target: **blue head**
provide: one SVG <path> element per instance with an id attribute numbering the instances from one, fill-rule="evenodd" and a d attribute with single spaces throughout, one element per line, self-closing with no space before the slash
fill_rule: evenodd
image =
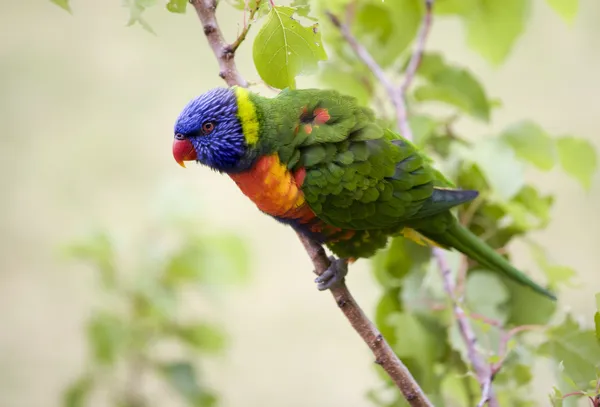
<path id="1" fill-rule="evenodd" d="M 241 122 L 238 116 L 238 104 L 236 95 L 233 89 L 215 88 L 195 98 L 188 103 L 180 114 L 175 124 L 174 133 L 173 156 L 182 166 L 184 161 L 195 160 L 220 172 L 233 172 L 237 171 L 248 149 Z"/>

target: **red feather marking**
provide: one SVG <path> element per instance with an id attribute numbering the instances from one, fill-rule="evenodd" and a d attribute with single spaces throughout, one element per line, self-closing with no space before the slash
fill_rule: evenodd
<path id="1" fill-rule="evenodd" d="M 303 185 L 306 175 L 306 169 L 303 167 L 302 167 L 297 170 L 296 170 L 294 174 L 294 178 L 296 183 L 299 187 Z"/>
<path id="2" fill-rule="evenodd" d="M 320 125 L 324 124 L 328 121 L 329 121 L 331 117 L 327 109 L 323 108 L 318 108 L 313 111 L 314 116 L 314 120 L 315 124 Z"/>
<path id="3" fill-rule="evenodd" d="M 307 134 L 311 134 L 313 129 L 312 130 L 312 126 L 310 124 L 306 124 L 305 126 L 304 124 L 304 130 Z"/>

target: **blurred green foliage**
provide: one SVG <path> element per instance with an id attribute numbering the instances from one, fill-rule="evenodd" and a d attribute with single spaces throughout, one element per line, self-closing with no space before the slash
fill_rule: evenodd
<path id="1" fill-rule="evenodd" d="M 493 247 L 510 257 L 507 246 L 519 239 L 527 244 L 539 270 L 555 292 L 577 281 L 576 270 L 555 262 L 530 235 L 551 223 L 554 196 L 543 193 L 525 179 L 526 170 L 549 171 L 559 168 L 588 190 L 597 168 L 597 155 L 590 142 L 572 135 L 551 134 L 537 123 L 524 119 L 485 137 L 461 134 L 456 123 L 472 119 L 486 126 L 502 103 L 489 94 L 474 72 L 453 62 L 451 56 L 426 52 L 407 98 L 410 123 L 417 145 L 430 155 L 444 172 L 462 188 L 480 190 L 480 197 L 456 211 L 460 221 Z M 230 0 L 229 4 L 238 10 L 260 8 L 252 24 L 261 24 L 254 43 L 253 56 L 257 71 L 265 83 L 277 89 L 296 86 L 296 76 L 317 71 L 322 87 L 340 89 L 374 108 L 393 127 L 390 102 L 383 99 L 380 85 L 327 19 L 324 11 L 331 11 L 343 19 L 359 42 L 368 48 L 377 62 L 396 80 L 401 79 L 410 57 L 426 9 L 424 0 L 294 0 L 291 4 L 270 6 L 267 1 Z M 556 387 L 547 389 L 553 405 L 571 405 L 578 396 L 596 397 L 600 372 L 600 302 L 593 321 L 578 322 L 556 304 L 453 254 L 450 258 L 453 272 L 459 283 L 456 295 L 472 322 L 478 341 L 478 348 L 489 364 L 497 368 L 493 387 L 501 405 L 530 406 L 534 362 L 551 363 L 556 373 Z M 480 395 L 442 281 L 429 249 L 399 237 L 373 259 L 373 274 L 382 291 L 374 316 L 378 327 L 436 405 L 477 405 Z M 532 0 L 437 0 L 432 8 L 436 19 L 454 19 L 464 26 L 466 44 L 492 65 L 502 65 L 527 27 Z M 175 299 L 175 286 L 203 276 L 197 259 L 210 259 L 228 244 L 205 250 L 203 239 L 198 245 L 187 246 L 171 257 L 149 294 L 144 290 L 126 297 L 142 299 L 140 319 L 150 318 L 150 325 L 175 334 L 181 342 L 205 352 L 216 350 L 219 336 L 214 328 L 197 322 L 190 326 L 165 329 L 164 308 Z M 127 344 L 125 332 L 134 325 L 122 323 L 122 316 L 100 313 L 90 323 L 90 340 L 97 365 L 114 363 Z M 195 380 L 193 366 L 177 360 L 169 365 L 151 364 L 189 400 L 214 400 Z M 115 273 L 110 262 L 104 259 L 112 250 L 103 238 L 96 238 L 94 245 L 77 249 L 96 262 L 107 290 L 114 290 Z M 375 405 L 390 407 L 406 405 L 381 369 L 377 367 L 383 386 L 367 394 Z M 577 0 L 547 0 L 548 5 L 568 23 L 574 19 L 579 8 Z M 157 4 L 157 0 L 127 0 L 131 13 L 129 24 L 140 23 L 146 30 L 152 30 L 142 16 L 144 9 Z M 68 400 L 80 400 L 96 381 L 86 374 L 70 391 Z M 186 12 L 186 2 L 171 0 L 166 7 L 170 12 Z M 154 304 L 156 292 L 168 292 L 166 303 Z M 68 1 L 53 1 L 68 10 Z"/>
<path id="2" fill-rule="evenodd" d="M 89 361 L 82 375 L 65 391 L 63 405 L 67 407 L 80 407 L 88 405 L 97 397 L 103 398 L 111 405 L 123 407 L 142 407 L 155 405 L 144 392 L 143 383 L 151 378 L 160 379 L 182 397 L 187 405 L 197 407 L 213 406 L 218 401 L 215 392 L 206 385 L 199 371 L 198 361 L 221 352 L 226 344 L 226 335 L 217 323 L 187 316 L 182 308 L 182 293 L 191 288 L 208 296 L 215 286 L 246 281 L 248 274 L 246 247 L 237 235 L 222 233 L 201 233 L 202 228 L 190 227 L 191 222 L 160 222 L 160 233 L 141 242 L 143 249 L 134 265 L 124 266 L 123 257 L 130 257 L 131 253 L 119 253 L 115 238 L 105 233 L 97 233 L 65 247 L 65 254 L 70 258 L 90 264 L 98 275 L 105 306 L 96 309 L 87 321 L 86 332 L 89 354 Z"/>

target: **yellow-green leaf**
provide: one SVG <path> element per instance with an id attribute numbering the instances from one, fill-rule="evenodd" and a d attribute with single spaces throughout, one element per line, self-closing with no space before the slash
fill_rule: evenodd
<path id="1" fill-rule="evenodd" d="M 178 13 L 183 14 L 186 12 L 186 8 L 188 3 L 188 0 L 170 0 L 167 4 L 166 6 L 167 10 L 173 13 Z"/>
<path id="2" fill-rule="evenodd" d="M 60 7 L 69 12 L 71 12 L 70 4 L 70 0 L 49 0 L 53 3 Z"/>
<path id="3" fill-rule="evenodd" d="M 201 387 L 198 381 L 198 376 L 195 368 L 190 362 L 182 360 L 174 362 L 162 364 L 157 366 L 158 371 L 162 374 L 165 380 L 187 401 L 194 406 L 212 406 L 214 403 L 214 396 Z"/>
<path id="4" fill-rule="evenodd" d="M 546 0 L 549 5 L 568 23 L 572 23 L 577 14 L 579 6 L 579 0 Z"/>
<path id="5" fill-rule="evenodd" d="M 514 124 L 507 129 L 501 134 L 505 141 L 514 149 L 517 156 L 530 162 L 541 170 L 548 171 L 554 166 L 556 156 L 554 140 L 538 125 L 529 121 L 525 121 Z"/>
<path id="6" fill-rule="evenodd" d="M 448 65 L 439 54 L 428 54 L 423 59 L 417 74 L 426 78 L 429 81 L 415 90 L 415 96 L 417 100 L 426 101 L 438 101 L 453 105 L 459 108 L 469 114 L 481 120 L 488 121 L 490 117 L 490 104 L 483 88 L 475 78 L 468 70 Z"/>
<path id="7" fill-rule="evenodd" d="M 566 320 L 560 325 L 547 331 L 548 340 L 539 347 L 540 354 L 552 357 L 555 361 L 564 363 L 564 375 L 575 383 L 576 388 L 585 388 L 591 378 L 596 377 L 599 372 L 598 362 L 600 359 L 600 344 L 596 340 L 594 331 L 583 329 L 576 323 L 571 315 L 567 315 Z"/>
<path id="8" fill-rule="evenodd" d="M 317 24 L 306 28 L 297 20 L 293 18 L 295 8 L 279 6 L 272 8 L 267 17 L 267 21 L 256 36 L 253 46 L 253 57 L 256 68 L 260 76 L 268 85 L 280 89 L 288 87 L 294 89 L 296 76 L 313 72 L 317 69 L 318 61 L 327 60 L 327 55 L 321 42 L 321 35 Z"/>
<path id="9" fill-rule="evenodd" d="M 503 323 L 507 316 L 505 304 L 509 299 L 509 292 L 501 279 L 497 274 L 490 272 L 478 270 L 470 273 L 466 285 L 466 296 L 469 307 L 472 311 L 491 319 L 499 321 Z"/>
<path id="10" fill-rule="evenodd" d="M 157 0 L 125 0 L 124 4 L 130 8 L 130 17 L 127 23 L 127 26 L 131 26 L 137 23 L 145 30 L 152 34 L 156 34 L 152 27 L 150 25 L 142 16 L 146 9 L 153 6 L 157 3 Z"/>
<path id="11" fill-rule="evenodd" d="M 517 39 L 524 31 L 527 14 L 530 4 L 530 0 L 480 0 L 478 7 L 474 8 L 473 12 L 464 17 L 467 29 L 467 40 L 469 45 L 491 63 L 497 65 L 503 62 L 509 53 Z"/>
<path id="12" fill-rule="evenodd" d="M 555 287 L 560 284 L 568 285 L 572 285 L 571 279 L 576 276 L 576 272 L 572 268 L 565 266 L 552 264 L 548 261 L 546 253 L 540 245 L 530 242 L 529 244 L 532 255 L 534 259 L 545 274 L 551 287 Z"/>
<path id="13" fill-rule="evenodd" d="M 352 30 L 360 42 L 366 47 L 381 66 L 386 67 L 394 63 L 412 42 L 416 35 L 421 22 L 423 11 L 422 2 L 413 0 L 387 0 L 383 2 L 379 0 L 358 2 L 355 21 L 352 25 Z"/>
<path id="14" fill-rule="evenodd" d="M 594 318 L 595 326 L 595 330 L 596 338 L 600 344 L 600 312 L 596 312 Z"/>
<path id="15" fill-rule="evenodd" d="M 217 352 L 223 349 L 225 345 L 226 339 L 224 332 L 218 327 L 211 324 L 203 323 L 194 323 L 196 324 L 183 325 L 175 327 L 174 332 L 177 337 L 190 346 L 197 350 L 212 353 Z"/>
<path id="16" fill-rule="evenodd" d="M 361 78 L 359 74 L 343 68 L 338 60 L 337 64 L 329 61 L 324 63 L 319 71 L 319 80 L 325 89 L 343 89 L 345 94 L 355 97 L 361 105 L 368 105 L 372 95 L 372 90 L 369 77 Z"/>
<path id="17" fill-rule="evenodd" d="M 124 322 L 115 315 L 103 312 L 97 314 L 88 322 L 87 331 L 88 339 L 95 359 L 99 364 L 111 365 L 115 363 L 119 353 L 123 348 L 126 338 L 126 326 Z"/>
<path id="18" fill-rule="evenodd" d="M 503 279 L 510 292 L 510 300 L 507 304 L 509 311 L 509 317 L 507 321 L 507 325 L 542 325 L 547 324 L 549 320 L 555 312 L 557 307 L 557 302 L 533 292 L 531 289 L 508 279 Z"/>
<path id="19" fill-rule="evenodd" d="M 594 146 L 587 140 L 570 136 L 558 138 L 557 143 L 558 151 L 561 164 L 566 173 L 578 180 L 584 188 L 589 189 L 591 186 L 592 177 L 597 169 L 597 158 Z"/>
<path id="20" fill-rule="evenodd" d="M 473 148 L 463 150 L 457 147 L 456 151 L 461 151 L 464 157 L 477 164 L 484 174 L 493 190 L 493 193 L 498 195 L 501 199 L 506 200 L 510 199 L 517 194 L 524 184 L 524 164 L 518 160 L 513 150 L 502 140 L 498 138 L 485 138 L 474 144 Z"/>
<path id="21" fill-rule="evenodd" d="M 71 384 L 66 389 L 63 394 L 63 407 L 84 407 L 90 393 L 93 389 L 94 384 L 94 378 L 89 375 L 84 375 Z"/>
<path id="22" fill-rule="evenodd" d="M 434 13 L 444 15 L 466 15 L 471 13 L 475 9 L 479 6 L 479 0 L 436 0 L 434 7 L 433 6 Z"/>

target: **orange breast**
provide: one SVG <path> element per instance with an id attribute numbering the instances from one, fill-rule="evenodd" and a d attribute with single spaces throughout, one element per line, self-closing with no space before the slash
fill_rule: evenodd
<path id="1" fill-rule="evenodd" d="M 328 225 L 318 219 L 307 203 L 300 188 L 306 174 L 306 170 L 302 168 L 292 173 L 280 161 L 278 155 L 262 156 L 251 169 L 245 172 L 230 175 L 244 194 L 252 200 L 260 210 L 270 215 L 302 229 L 325 237 L 329 237 L 337 239 L 344 238 L 349 238 L 354 232 L 342 233 L 341 229 Z"/>

